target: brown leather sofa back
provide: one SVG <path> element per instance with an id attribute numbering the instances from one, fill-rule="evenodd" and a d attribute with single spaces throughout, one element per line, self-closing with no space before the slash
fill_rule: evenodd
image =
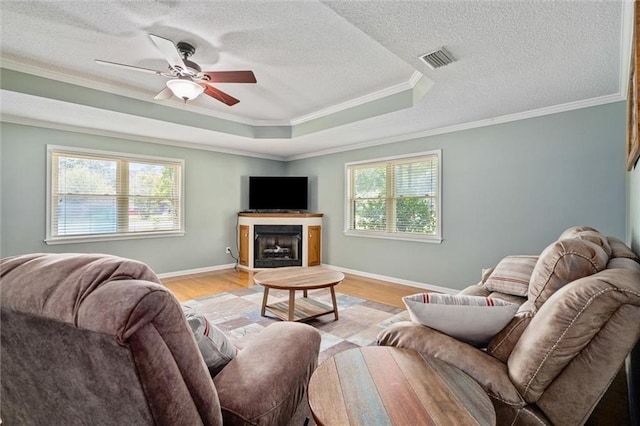
<path id="1" fill-rule="evenodd" d="M 578 226 L 569 228 L 562 233 L 558 239 L 558 240 L 569 239 L 581 239 L 593 242 L 593 243 L 602 247 L 606 253 L 610 258 L 612 255 L 612 250 L 607 237 L 603 235 L 598 231 L 593 228 L 585 226 Z"/>
<path id="2" fill-rule="evenodd" d="M 222 424 L 222 416 L 215 388 L 177 301 L 146 265 L 129 260 L 102 255 L 46 254 L 3 259 L 0 269 L 1 308 L 2 420 L 8 424 L 68 424 L 71 420 L 79 424 Z"/>
<path id="3" fill-rule="evenodd" d="M 539 257 L 530 279 L 528 295 L 528 299 L 523 303 L 512 321 L 492 339 L 488 347 L 488 353 L 504 362 L 506 362 L 516 344 L 536 313 L 554 293 L 568 284 L 576 280 L 593 274 L 605 269 L 609 258 L 603 246 L 611 250 L 605 238 L 591 228 L 585 227 L 574 227 L 564 232 L 561 236 L 589 235 L 589 239 L 575 238 L 558 240 L 545 248 Z"/>
<path id="4" fill-rule="evenodd" d="M 603 392 L 621 367 L 628 352 L 640 335 L 640 272 L 632 269 L 609 269 L 602 272 L 576 281 L 561 289 L 548 300 L 535 315 L 515 346 L 508 360 L 509 375 L 522 396 L 527 402 L 536 404 L 553 423 L 560 424 L 579 424 L 586 420 L 590 412 L 585 413 L 584 409 L 572 410 L 567 401 L 582 407 L 592 407 L 599 401 Z"/>
<path id="5" fill-rule="evenodd" d="M 618 239 L 599 235 L 593 228 L 577 227 L 566 231 L 561 239 L 550 245 L 540 257 L 531 277 L 529 299 L 521 298 L 521 306 L 514 319 L 490 343 L 486 351 L 473 347 L 428 327 L 408 322 L 395 324 L 382 331 L 378 337 L 379 344 L 410 348 L 446 361 L 463 370 L 479 383 L 493 400 L 498 424 L 514 426 L 551 424 L 564 425 L 580 425 L 585 423 L 617 374 L 640 335 L 640 259 Z M 486 296 L 490 294 L 480 283 L 466 289 L 461 293 Z"/>
<path id="6" fill-rule="evenodd" d="M 605 251 L 599 246 L 587 240 L 575 239 L 563 239 L 553 243 L 543 250 L 533 271 L 529 284 L 528 301 L 532 302 L 537 310 L 557 291 L 567 284 L 584 277 L 589 276 L 605 269 L 609 258 Z"/>

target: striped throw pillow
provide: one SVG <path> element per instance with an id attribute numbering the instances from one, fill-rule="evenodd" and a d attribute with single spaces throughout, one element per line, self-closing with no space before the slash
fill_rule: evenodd
<path id="1" fill-rule="evenodd" d="M 204 315 L 193 307 L 183 303 L 181 306 L 188 324 L 192 331 L 199 349 L 211 376 L 214 377 L 236 356 L 236 348 L 230 340 L 221 329 L 211 324 Z"/>
<path id="2" fill-rule="evenodd" d="M 519 306 L 496 298 L 476 296 L 443 294 L 435 293 L 419 293 L 402 298 L 413 322 L 427 326 L 460 340 L 479 347 L 485 347 L 492 338 L 509 323 L 514 316 Z"/>
<path id="3" fill-rule="evenodd" d="M 483 285 L 486 290 L 519 296 L 527 297 L 530 278 L 537 262 L 539 256 L 527 255 L 519 256 L 508 256 L 501 260 L 484 283 Z"/>

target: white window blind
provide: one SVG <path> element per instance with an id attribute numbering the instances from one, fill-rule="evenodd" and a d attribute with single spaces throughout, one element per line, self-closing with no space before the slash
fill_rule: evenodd
<path id="1" fill-rule="evenodd" d="M 183 232 L 182 176 L 184 164 L 182 160 L 167 159 L 49 146 L 48 151 L 49 170 L 48 183 L 47 243 L 89 241 L 105 239 L 158 236 Z"/>
<path id="2" fill-rule="evenodd" d="M 363 162 L 346 164 L 347 196 L 347 204 L 346 230 L 347 234 L 401 239 L 441 241 L 440 188 L 440 150 L 411 156 L 393 157 Z"/>

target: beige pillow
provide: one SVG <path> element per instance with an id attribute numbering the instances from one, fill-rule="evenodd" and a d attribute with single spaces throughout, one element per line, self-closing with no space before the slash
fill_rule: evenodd
<path id="1" fill-rule="evenodd" d="M 419 293 L 402 298 L 413 322 L 427 326 L 460 340 L 479 347 L 484 347 L 491 339 L 495 335 L 510 322 L 518 309 L 519 305 L 488 297 L 443 294 L 433 293 Z"/>
<path id="2" fill-rule="evenodd" d="M 486 290 L 504 293 L 519 296 L 526 297 L 528 293 L 528 288 L 531 275 L 538 259 L 538 256 L 532 256 L 523 255 L 519 256 L 508 256 L 501 260 L 483 284 Z"/>

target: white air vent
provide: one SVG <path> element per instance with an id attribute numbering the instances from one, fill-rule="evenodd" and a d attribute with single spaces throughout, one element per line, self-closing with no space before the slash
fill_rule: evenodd
<path id="1" fill-rule="evenodd" d="M 439 68 L 454 62 L 453 56 L 443 48 L 434 51 L 421 56 L 420 59 L 426 63 L 431 69 Z"/>

